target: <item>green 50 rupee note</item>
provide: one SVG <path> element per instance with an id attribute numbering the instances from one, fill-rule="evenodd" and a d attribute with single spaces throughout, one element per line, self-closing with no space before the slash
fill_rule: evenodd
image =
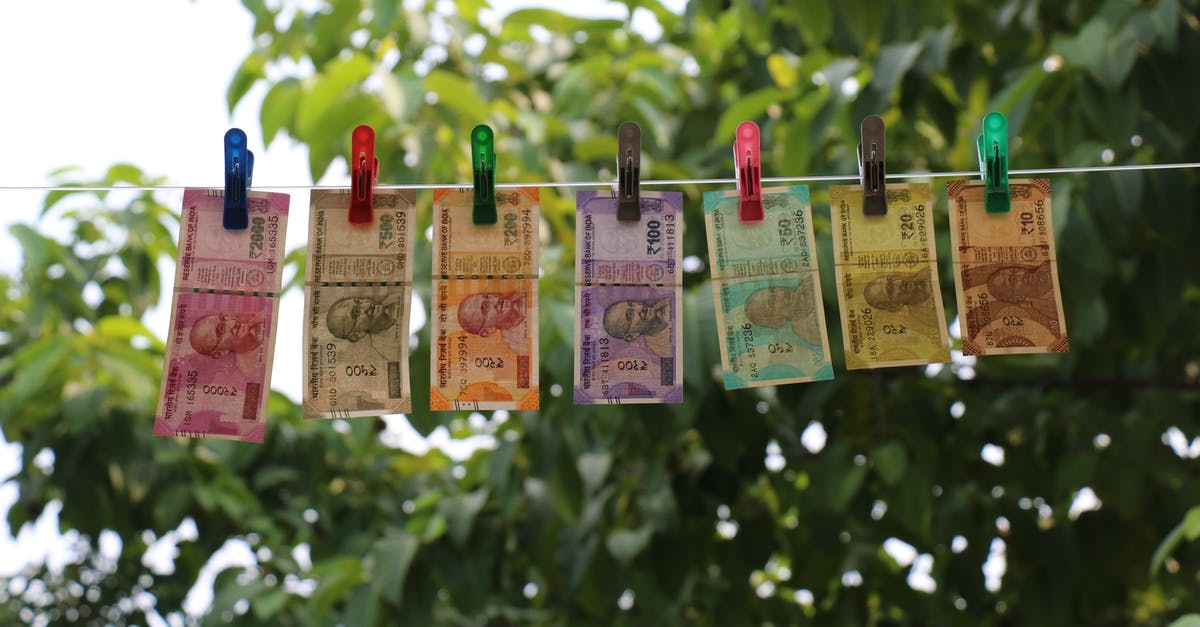
<path id="1" fill-rule="evenodd" d="M 737 191 L 704 193 L 705 222 L 710 254 L 716 318 L 726 389 L 732 389 L 833 379 L 811 220 L 811 208 L 807 185 L 763 190 L 764 220 L 756 222 L 740 221 Z"/>

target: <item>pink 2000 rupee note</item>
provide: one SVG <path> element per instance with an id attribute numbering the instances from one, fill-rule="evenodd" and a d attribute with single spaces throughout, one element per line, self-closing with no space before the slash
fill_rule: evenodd
<path id="1" fill-rule="evenodd" d="M 276 325 L 288 202 L 287 194 L 252 192 L 247 200 L 251 226 L 243 230 L 227 230 L 222 227 L 223 194 L 216 190 L 187 189 L 184 196 L 171 324 L 154 433 L 163 436 L 212 437 L 259 443 L 263 440 Z"/>

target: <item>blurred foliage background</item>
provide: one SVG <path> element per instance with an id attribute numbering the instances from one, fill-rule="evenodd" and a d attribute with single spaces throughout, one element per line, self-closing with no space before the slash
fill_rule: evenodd
<path id="1" fill-rule="evenodd" d="M 685 278 L 686 403 L 665 407 L 576 407 L 571 404 L 573 191 L 542 188 L 541 412 L 490 415 L 417 411 L 408 417 L 309 423 L 290 399 L 274 392 L 264 446 L 151 438 L 164 345 L 140 320 L 160 299 L 161 275 L 172 273 L 178 212 L 152 194 L 53 193 L 43 214 L 70 226 L 69 238 L 17 225 L 24 261 L 20 274 L 0 277 L 0 428 L 24 450 L 19 500 L 8 514 L 14 530 L 60 501 L 62 526 L 74 531 L 76 564 L 36 567 L 0 584 L 0 623 L 168 621 L 295 625 L 1162 625 L 1200 624 L 1200 458 L 1200 268 L 1197 171 L 1171 170 L 1053 176 L 1053 210 L 1071 353 L 962 359 L 941 367 L 845 373 L 838 330 L 826 188 L 813 186 L 815 224 L 837 380 L 729 393 L 721 386 L 698 186 L 686 186 L 686 255 L 699 258 Z M 730 177 L 733 129 L 744 118 L 762 126 L 764 176 L 853 173 L 860 119 L 875 112 L 887 121 L 890 172 L 975 170 L 979 119 L 992 109 L 1009 116 L 1012 168 L 1200 161 L 1200 3 L 1190 0 L 728 2 L 690 0 L 679 14 L 652 0 L 625 0 L 629 19 L 580 19 L 552 9 L 524 9 L 498 19 L 486 0 L 335 0 L 309 10 L 290 3 L 243 0 L 255 18 L 254 49 L 229 82 L 231 111 L 257 82 L 270 87 L 260 109 L 263 140 L 288 137 L 307 146 L 314 181 L 345 154 L 353 126 L 374 125 L 384 184 L 470 181 L 467 133 L 481 121 L 495 128 L 500 182 L 611 179 L 618 123 L 635 119 L 644 129 L 643 178 Z M 229 541 L 250 548 L 258 565 L 217 575 L 213 607 L 203 618 L 179 611 L 208 558 Z M 438 429 L 487 444 L 465 458 L 395 449 L 393 421 L 407 421 L 423 435 Z M 955 317 L 945 199 L 935 212 L 947 320 Z M 143 557 L 148 545 L 186 528 L 170 573 L 154 572 Z M 61 185 L 156 182 L 132 165 L 115 165 L 100 182 L 62 170 Z M 415 406 L 426 404 L 427 370 L 414 370 Z M 428 242 L 420 240 L 415 277 L 429 276 Z M 99 549 L 106 532 L 122 540 L 116 558 Z M 429 363 L 425 329 L 411 363 Z M 420 233 L 430 222 L 430 196 L 419 207 Z M 303 247 L 288 262 L 302 277 Z"/>

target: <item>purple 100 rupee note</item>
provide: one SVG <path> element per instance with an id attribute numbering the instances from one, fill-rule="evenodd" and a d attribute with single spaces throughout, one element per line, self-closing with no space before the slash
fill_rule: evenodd
<path id="1" fill-rule="evenodd" d="M 574 400 L 578 404 L 627 403 L 682 403 L 682 346 L 680 341 L 682 290 L 679 278 L 682 193 L 642 193 L 640 220 L 625 222 L 616 219 L 617 199 L 607 192 L 583 191 L 577 194 L 576 330 Z"/>

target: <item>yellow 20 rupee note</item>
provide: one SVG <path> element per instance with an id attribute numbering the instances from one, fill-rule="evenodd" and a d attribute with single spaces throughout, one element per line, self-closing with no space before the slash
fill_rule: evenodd
<path id="1" fill-rule="evenodd" d="M 863 186 L 832 186 L 830 190 L 836 276 L 847 369 L 855 369 L 915 365 L 949 361 L 949 342 L 936 265 L 929 185 L 922 183 L 887 186 L 887 211 L 886 215 L 870 216 L 863 213 Z"/>

